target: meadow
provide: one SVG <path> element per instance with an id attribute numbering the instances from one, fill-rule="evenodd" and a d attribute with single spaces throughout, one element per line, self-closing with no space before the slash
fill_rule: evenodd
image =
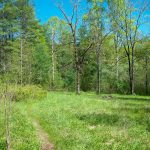
<path id="1" fill-rule="evenodd" d="M 46 99 L 39 100 L 35 101 L 30 100 L 26 101 L 14 102 L 12 105 L 12 113 L 10 121 L 11 149 L 14 150 L 36 150 L 41 149 L 41 143 L 39 138 L 37 135 L 37 130 L 33 123 L 35 120 L 44 132 L 48 135 L 48 139 L 54 146 L 54 150 L 124 150 L 149 150 L 150 148 L 150 96 L 140 96 L 110 95 L 102 95 L 98 96 L 92 93 L 83 93 L 79 96 L 73 93 L 65 92 L 49 92 Z M 4 111 L 1 106 L 0 113 L 0 150 L 5 150 L 5 142 L 4 115 Z M 2 107 L 4 105 L 0 102 Z"/>
<path id="2" fill-rule="evenodd" d="M 47 0 L 0 0 L 0 150 L 150 150 L 150 31 L 150 6 L 150 0 Z"/>

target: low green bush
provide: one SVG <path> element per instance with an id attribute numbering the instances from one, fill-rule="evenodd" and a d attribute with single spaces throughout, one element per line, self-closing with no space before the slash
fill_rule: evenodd
<path id="1" fill-rule="evenodd" d="M 47 91 L 42 89 L 42 88 L 39 87 L 34 85 L 28 85 L 24 86 L 20 87 L 22 86 L 11 86 L 9 90 L 12 95 L 12 100 L 15 101 L 19 101 L 31 99 L 33 100 L 38 99 L 38 100 L 40 99 L 44 99 L 47 95 Z"/>

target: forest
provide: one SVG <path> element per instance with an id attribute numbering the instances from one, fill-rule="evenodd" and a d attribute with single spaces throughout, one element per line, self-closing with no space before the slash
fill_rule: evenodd
<path id="1" fill-rule="evenodd" d="M 61 15 L 50 16 L 48 20 L 43 23 L 36 15 L 36 0 L 0 0 L 0 150 L 78 150 L 107 150 L 111 149 L 116 150 L 148 150 L 150 146 L 150 107 L 150 11 L 150 0 L 70 0 L 50 1 Z M 53 11 L 50 7 L 49 12 Z"/>

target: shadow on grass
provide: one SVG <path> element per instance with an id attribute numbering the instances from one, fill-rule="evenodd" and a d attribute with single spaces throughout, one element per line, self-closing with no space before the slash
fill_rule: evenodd
<path id="1" fill-rule="evenodd" d="M 120 117 L 116 114 L 104 114 L 106 113 L 98 114 L 94 113 L 92 114 L 82 115 L 77 117 L 79 120 L 84 121 L 92 125 L 96 125 L 101 124 L 112 125 L 110 126 L 117 124 L 115 123 L 119 122 Z"/>
<path id="2" fill-rule="evenodd" d="M 105 100 L 119 100 L 117 99 L 124 100 L 130 100 L 141 101 L 145 101 L 148 102 L 146 101 L 150 102 L 150 96 L 144 96 L 146 97 L 142 96 L 138 96 L 134 95 L 136 96 L 128 95 L 113 95 L 109 94 L 111 95 L 107 94 L 109 95 L 101 95 L 100 97 Z"/>
<path id="3" fill-rule="evenodd" d="M 118 110 L 114 109 L 111 110 L 115 110 L 121 112 L 126 112 L 130 114 L 131 113 L 140 113 L 138 114 L 143 113 L 150 113 L 150 107 L 146 107 L 142 106 L 144 107 L 135 107 L 137 108 L 133 107 L 121 107 L 116 109 Z"/>
<path id="4" fill-rule="evenodd" d="M 134 96 L 136 97 L 129 97 L 117 96 L 113 96 L 112 99 L 118 99 L 125 100 L 129 100 L 142 101 L 147 101 L 148 102 L 149 101 L 150 103 L 150 96 L 149 98 L 147 97 L 143 98 L 142 96 L 141 98 L 139 97 Z"/>
<path id="5" fill-rule="evenodd" d="M 141 110 L 149 113 L 150 109 L 145 109 L 143 110 L 143 108 L 137 109 L 127 108 L 121 108 L 118 110 L 117 108 L 116 111 L 118 113 L 111 114 L 101 113 L 97 114 L 97 113 L 82 115 L 78 115 L 77 118 L 82 121 L 86 122 L 87 124 L 96 126 L 97 125 L 103 124 L 107 126 L 116 126 L 125 127 L 129 128 L 133 126 L 142 125 L 146 130 L 146 131 L 150 132 L 150 119 L 145 116 L 144 118 L 143 115 L 140 115 L 141 113 L 137 116 L 134 117 L 136 118 L 130 117 L 132 116 L 132 112 L 130 111 L 136 111 L 140 112 Z M 126 110 L 128 114 L 123 116 L 117 114 L 123 114 L 125 109 L 125 112 Z M 145 112 L 144 113 L 145 115 Z M 131 115 L 128 115 L 129 114 Z"/>
<path id="6" fill-rule="evenodd" d="M 127 107 L 129 106 L 125 107 L 115 108 L 111 109 L 115 112 L 113 113 L 123 114 L 127 114 L 125 115 L 127 119 L 125 122 L 123 122 L 124 118 L 124 116 L 122 116 L 120 120 L 120 124 L 123 124 L 121 125 L 125 124 L 134 126 L 141 125 L 144 127 L 145 127 L 146 131 L 150 132 L 150 118 L 148 117 L 150 113 L 150 107 L 146 106 L 138 107 Z M 135 114 L 137 115 L 134 115 Z"/>

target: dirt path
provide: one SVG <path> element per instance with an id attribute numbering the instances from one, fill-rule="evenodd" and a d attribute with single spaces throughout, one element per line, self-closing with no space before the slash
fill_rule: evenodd
<path id="1" fill-rule="evenodd" d="M 37 133 L 37 137 L 38 136 L 41 143 L 41 150 L 54 150 L 54 148 L 53 144 L 49 141 L 47 133 L 44 131 L 38 122 L 39 121 L 33 120 L 33 124 L 36 129 Z"/>

